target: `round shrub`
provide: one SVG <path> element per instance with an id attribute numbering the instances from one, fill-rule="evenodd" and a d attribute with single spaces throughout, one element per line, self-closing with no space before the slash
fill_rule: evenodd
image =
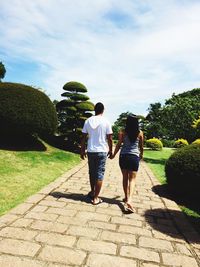
<path id="1" fill-rule="evenodd" d="M 196 144 L 200 145 L 200 138 L 198 139 L 197 139 L 193 142 L 192 143 L 192 144 Z"/>
<path id="2" fill-rule="evenodd" d="M 176 140 L 174 143 L 174 148 L 179 148 L 184 147 L 188 145 L 189 145 L 187 140 L 185 139 L 181 139 L 183 138 Z"/>
<path id="3" fill-rule="evenodd" d="M 53 133 L 56 129 L 57 125 L 57 116 L 56 111 L 53 104 L 49 98 L 42 92 L 36 89 L 26 85 L 14 83 L 0 83 L 0 117 L 1 133 L 16 134 L 49 134 Z"/>
<path id="4" fill-rule="evenodd" d="M 199 195 L 200 189 L 200 146 L 197 144 L 192 144 L 181 148 L 175 151 L 166 162 L 165 169 L 166 176 L 167 178 L 167 182 L 171 189 L 176 192 L 182 194 L 187 194 L 187 196 L 195 196 Z"/>
<path id="5" fill-rule="evenodd" d="M 149 148 L 153 150 L 162 150 L 163 146 L 162 142 L 160 140 L 156 138 L 153 138 L 146 140 L 146 146 Z"/>

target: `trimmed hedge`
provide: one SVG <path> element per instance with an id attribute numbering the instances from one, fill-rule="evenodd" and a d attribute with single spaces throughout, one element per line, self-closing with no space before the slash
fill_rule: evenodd
<path id="1" fill-rule="evenodd" d="M 168 184 L 172 190 L 178 193 L 182 194 L 186 194 L 191 197 L 194 196 L 198 196 L 200 191 L 200 144 L 192 144 L 181 148 L 175 151 L 166 162 L 165 169 L 166 176 Z"/>
<path id="2" fill-rule="evenodd" d="M 146 141 L 146 146 L 151 149 L 154 150 L 158 150 L 156 151 L 161 150 L 162 150 L 163 146 L 162 142 L 158 139 L 156 138 L 152 138 L 147 140 Z"/>
<path id="3" fill-rule="evenodd" d="M 185 139 L 181 138 L 177 140 L 174 142 L 174 148 L 179 148 L 189 145 L 188 141 Z"/>
<path id="4" fill-rule="evenodd" d="M 0 83 L 0 117 L 1 133 L 16 134 L 50 134 L 54 133 L 57 127 L 57 116 L 56 111 L 53 104 L 49 98 L 42 92 L 36 89 L 29 86 L 23 84 L 13 83 Z"/>

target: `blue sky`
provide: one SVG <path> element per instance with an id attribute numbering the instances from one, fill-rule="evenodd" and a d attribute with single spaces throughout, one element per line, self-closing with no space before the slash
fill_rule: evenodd
<path id="1" fill-rule="evenodd" d="M 100 101 L 104 103 L 106 108 L 105 114 L 113 123 L 121 113 L 128 111 L 138 114 L 145 115 L 150 104 L 159 101 L 163 103 L 165 99 L 171 97 L 172 93 L 178 93 L 200 87 L 200 1 L 195 0 L 122 0 L 48 0 L 44 1 L 11 0 L 1 2 L 0 17 L 0 60 L 5 64 L 7 71 L 4 81 L 19 82 L 41 88 L 53 99 L 61 100 L 62 88 L 66 82 L 74 80 L 84 83 L 88 89 L 88 95 L 91 101 L 95 103 Z"/>

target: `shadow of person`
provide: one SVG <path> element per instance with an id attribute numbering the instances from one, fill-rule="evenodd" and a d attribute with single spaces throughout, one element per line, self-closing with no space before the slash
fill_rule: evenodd
<path id="1" fill-rule="evenodd" d="M 154 231 L 154 235 L 159 238 L 161 238 L 169 236 L 176 239 L 182 239 L 188 242 L 189 243 L 200 243 L 200 235 L 191 224 L 188 219 L 186 215 L 182 212 L 178 210 L 168 209 L 163 209 L 160 208 L 156 209 L 152 209 L 146 210 L 144 215 L 146 220 L 151 227 Z"/>
<path id="2" fill-rule="evenodd" d="M 92 204 L 91 199 L 88 195 L 86 195 L 78 193 L 72 193 L 70 192 L 64 193 L 56 191 L 52 192 L 49 195 L 54 197 L 58 199 L 61 198 L 69 199 L 80 202 L 84 202 L 90 204 Z M 117 205 L 121 210 L 124 214 L 128 214 L 132 213 L 130 211 L 126 211 L 122 202 L 123 201 L 118 200 L 119 197 L 118 196 L 114 198 L 101 197 L 101 198 L 104 204 L 105 203 L 112 205 Z M 102 204 L 98 204 L 99 206 Z"/>

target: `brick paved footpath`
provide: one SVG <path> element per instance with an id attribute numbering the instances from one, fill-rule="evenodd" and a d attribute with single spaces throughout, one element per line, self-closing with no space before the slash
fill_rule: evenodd
<path id="1" fill-rule="evenodd" d="M 95 206 L 90 204 L 86 196 L 89 190 L 87 161 L 82 161 L 82 163 L 66 173 L 36 194 L 32 196 L 23 203 L 0 218 L 0 267 L 61 267 L 65 266 L 100 267 L 155 267 L 174 266 L 195 267 L 200 266 L 200 237 L 174 202 L 155 193 L 152 188 L 158 188 L 159 184 L 145 163 L 141 164 L 138 175 L 134 203 L 137 212 L 133 214 L 124 214 L 122 201 L 123 195 L 121 181 L 121 175 L 117 159 L 107 161 L 107 168 L 102 193 L 103 203 Z"/>

